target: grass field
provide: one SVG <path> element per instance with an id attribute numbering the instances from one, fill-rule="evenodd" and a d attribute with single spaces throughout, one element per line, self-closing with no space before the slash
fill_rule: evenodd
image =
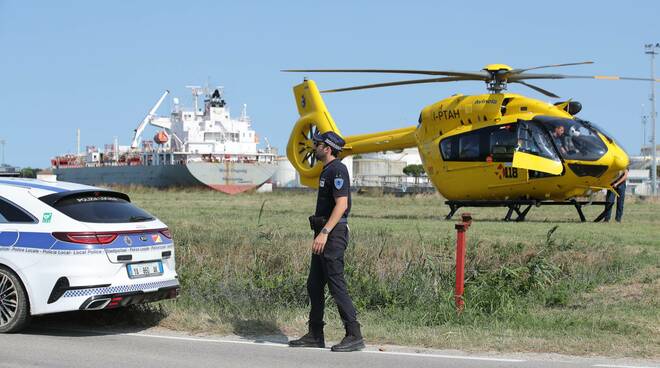
<path id="1" fill-rule="evenodd" d="M 533 208 L 524 223 L 501 222 L 505 209 L 469 209 L 475 220 L 468 233 L 465 311 L 458 316 L 453 306 L 455 222 L 443 220 L 448 209 L 438 195 L 400 198 L 354 196 L 350 222 L 351 240 L 346 256 L 348 282 L 368 343 L 390 343 L 467 350 L 554 352 L 587 355 L 660 357 L 660 204 L 628 199 L 624 223 L 579 223 L 573 207 Z M 177 263 L 182 285 L 181 298 L 154 306 L 164 317 L 159 323 L 165 327 L 196 332 L 227 333 L 242 335 L 301 335 L 306 331 L 307 303 L 305 284 L 310 254 L 311 236 L 306 217 L 314 210 L 314 193 L 277 193 L 230 196 L 208 191 L 126 189 L 133 201 L 169 224 L 175 238 Z M 336 308 L 328 295 L 326 335 L 338 341 L 344 334 Z M 594 219 L 601 208 L 586 208 L 586 217 Z"/>

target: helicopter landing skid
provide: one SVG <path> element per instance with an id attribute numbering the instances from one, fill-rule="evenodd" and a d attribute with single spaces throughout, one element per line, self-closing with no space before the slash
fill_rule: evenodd
<path id="1" fill-rule="evenodd" d="M 609 203 L 605 201 L 580 201 L 574 200 L 558 202 L 554 201 L 528 200 L 461 200 L 459 201 L 454 200 L 445 202 L 450 208 L 450 212 L 445 218 L 449 221 L 460 207 L 508 207 L 508 212 L 502 221 L 512 221 L 512 215 L 515 213 L 517 216 L 513 221 L 520 222 L 524 221 L 527 214 L 533 206 L 539 207 L 546 205 L 566 205 L 575 207 L 581 222 L 587 222 L 582 210 L 582 206 L 589 205 L 603 205 L 604 209 L 594 222 L 600 222 L 605 216 L 606 211 L 611 208 L 613 203 Z"/>

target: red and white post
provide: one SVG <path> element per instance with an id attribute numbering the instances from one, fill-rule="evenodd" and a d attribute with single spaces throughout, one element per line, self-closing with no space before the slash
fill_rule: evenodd
<path id="1" fill-rule="evenodd" d="M 464 305 L 463 295 L 464 291 L 464 273 L 466 249 L 466 233 L 472 221 L 472 216 L 468 213 L 463 213 L 461 216 L 461 222 L 455 225 L 455 229 L 457 230 L 456 255 L 456 269 L 455 296 L 455 301 L 457 312 L 462 312 Z"/>

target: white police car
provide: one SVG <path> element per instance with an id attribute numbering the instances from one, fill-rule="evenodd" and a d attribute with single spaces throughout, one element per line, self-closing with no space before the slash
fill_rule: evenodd
<path id="1" fill-rule="evenodd" d="M 0 178 L 0 332 L 15 332 L 25 326 L 31 315 L 77 310 L 95 310 L 121 307 L 127 305 L 177 297 L 180 288 L 175 269 L 174 248 L 170 233 L 166 225 L 145 211 L 131 204 L 128 195 L 109 190 L 71 183 L 21 179 Z"/>

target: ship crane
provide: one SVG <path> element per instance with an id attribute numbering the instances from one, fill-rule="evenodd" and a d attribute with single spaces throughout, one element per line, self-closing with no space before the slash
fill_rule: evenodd
<path id="1" fill-rule="evenodd" d="M 166 118 L 160 118 L 156 117 L 155 113 L 162 103 L 167 95 L 169 94 L 169 90 L 166 90 L 144 118 L 136 129 L 131 145 L 131 149 L 137 149 L 139 142 L 138 142 L 140 137 L 147 125 L 151 124 L 152 125 L 165 129 L 169 131 L 171 128 L 171 122 Z"/>

